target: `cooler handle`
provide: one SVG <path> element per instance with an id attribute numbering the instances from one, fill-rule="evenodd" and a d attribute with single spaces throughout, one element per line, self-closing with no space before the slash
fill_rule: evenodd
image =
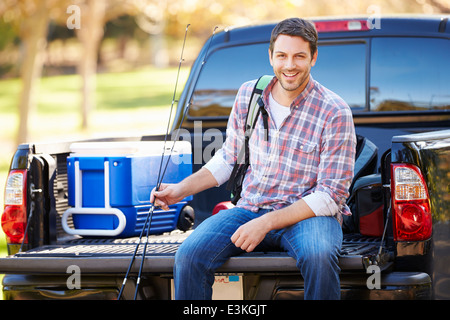
<path id="1" fill-rule="evenodd" d="M 86 208 L 82 207 L 82 170 L 80 170 L 79 161 L 75 161 L 74 163 L 75 193 L 75 207 L 65 211 L 62 217 L 62 226 L 65 232 L 69 234 L 75 235 L 98 236 L 117 236 L 125 229 L 126 223 L 126 218 L 122 211 L 116 208 L 111 208 L 110 203 L 110 193 L 109 161 L 104 161 L 104 190 L 105 196 L 104 200 L 105 204 L 104 208 Z M 73 214 L 98 214 L 115 215 L 119 221 L 117 228 L 112 230 L 98 229 L 73 229 L 68 226 L 67 221 L 68 217 Z"/>
<path id="2" fill-rule="evenodd" d="M 126 218 L 122 211 L 118 209 L 114 208 L 70 208 L 63 213 L 62 220 L 62 226 L 65 232 L 69 234 L 75 235 L 90 236 L 116 236 L 120 234 L 125 229 L 126 223 Z M 109 230 L 101 229 L 73 229 L 68 226 L 67 221 L 68 217 L 73 214 L 97 214 L 114 215 L 119 219 L 119 223 L 116 229 Z"/>

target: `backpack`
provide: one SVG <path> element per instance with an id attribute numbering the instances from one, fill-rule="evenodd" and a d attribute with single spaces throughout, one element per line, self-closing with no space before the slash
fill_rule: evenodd
<path id="1" fill-rule="evenodd" d="M 235 205 L 241 197 L 242 185 L 244 178 L 250 163 L 249 158 L 249 141 L 259 115 L 261 113 L 263 118 L 265 133 L 265 140 L 268 141 L 268 114 L 264 107 L 264 104 L 261 96 L 263 91 L 273 78 L 273 76 L 265 75 L 260 77 L 254 87 L 249 103 L 244 130 L 245 134 L 244 139 L 244 143 L 239 153 L 233 168 L 233 170 L 229 179 L 226 189 L 231 192 L 231 202 Z"/>
<path id="2" fill-rule="evenodd" d="M 342 226 L 345 233 L 359 233 L 363 235 L 381 237 L 384 229 L 384 214 L 383 207 L 384 205 L 381 175 L 376 173 L 377 169 L 378 149 L 376 145 L 363 136 L 357 135 L 357 143 L 355 157 L 354 176 L 349 190 L 350 196 L 347 200 L 347 204 L 353 214 L 350 216 L 343 215 L 343 222 Z"/>

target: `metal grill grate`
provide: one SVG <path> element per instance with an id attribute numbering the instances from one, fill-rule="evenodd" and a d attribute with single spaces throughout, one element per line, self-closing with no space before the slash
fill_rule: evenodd
<path id="1" fill-rule="evenodd" d="M 19 257 L 49 257 L 47 256 L 56 257 L 78 257 L 94 256 L 98 257 L 105 256 L 131 256 L 135 249 L 136 245 L 128 244 L 130 245 L 112 244 L 107 245 L 79 245 L 57 246 L 45 246 L 37 249 L 17 254 L 15 255 Z M 180 244 L 148 244 L 147 246 L 146 255 L 174 255 Z M 137 254 L 142 256 L 144 245 L 143 242 L 140 246 Z"/>

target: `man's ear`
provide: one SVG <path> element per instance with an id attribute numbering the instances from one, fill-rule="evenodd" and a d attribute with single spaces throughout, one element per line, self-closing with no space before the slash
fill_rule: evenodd
<path id="1" fill-rule="evenodd" d="M 312 58 L 311 62 L 311 66 L 314 66 L 317 60 L 318 56 L 318 50 L 317 48 Z"/>
<path id="2" fill-rule="evenodd" d="M 273 68 L 272 53 L 272 52 L 269 48 L 268 51 L 270 64 Z"/>

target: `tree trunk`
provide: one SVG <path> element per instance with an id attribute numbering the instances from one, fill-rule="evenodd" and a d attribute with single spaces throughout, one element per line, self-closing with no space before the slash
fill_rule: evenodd
<path id="1" fill-rule="evenodd" d="M 82 104 L 81 108 L 82 122 L 82 128 L 85 129 L 89 127 L 89 114 L 95 107 L 96 71 L 97 73 L 97 59 L 100 42 L 103 36 L 103 31 L 106 5 L 104 0 L 86 0 L 85 4 L 81 9 L 81 26 L 77 33 L 78 37 L 82 44 L 83 48 L 83 53 L 78 66 L 78 71 L 82 78 Z"/>
<path id="2" fill-rule="evenodd" d="M 43 53 L 46 43 L 46 37 L 48 25 L 48 11 L 45 4 L 41 4 L 33 15 L 24 20 L 21 32 L 21 38 L 23 42 L 24 50 L 23 60 L 21 68 L 22 89 L 20 97 L 19 108 L 19 125 L 16 140 L 17 145 L 28 141 L 28 125 L 30 114 L 35 110 L 37 103 L 36 93 L 39 79 L 42 71 L 43 61 Z"/>

